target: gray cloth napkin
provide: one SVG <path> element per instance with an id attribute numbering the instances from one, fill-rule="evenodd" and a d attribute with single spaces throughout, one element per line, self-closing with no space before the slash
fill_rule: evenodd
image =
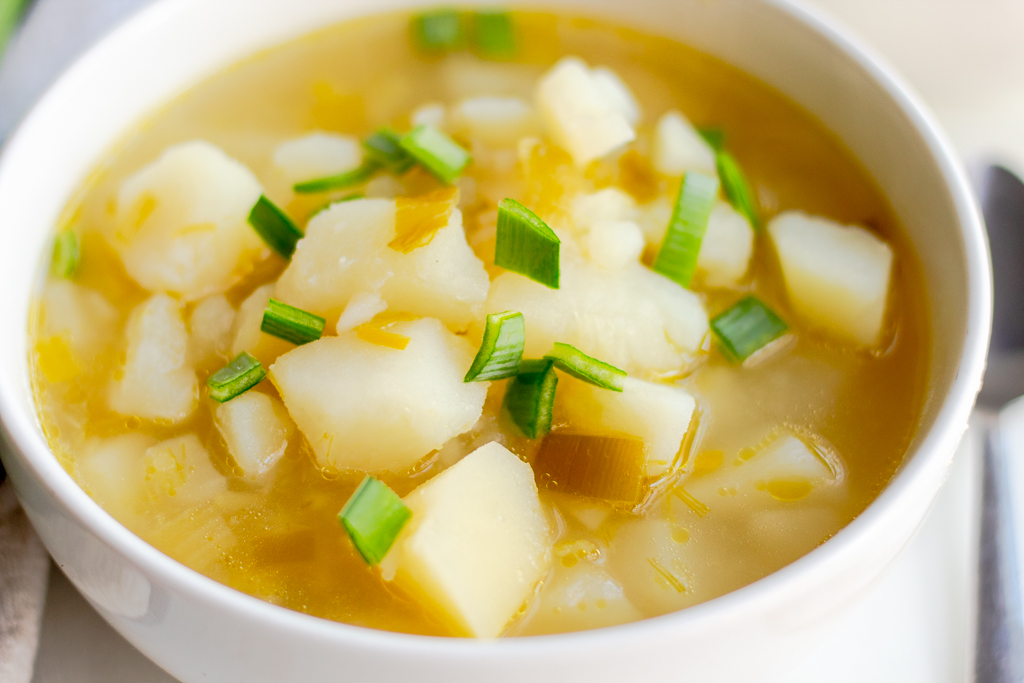
<path id="1" fill-rule="evenodd" d="M 12 485 L 8 481 L 0 485 L 0 681 L 7 683 L 29 683 L 32 677 L 36 650 L 38 643 L 50 563 L 46 550 L 31 526 L 27 517 L 18 504 Z"/>

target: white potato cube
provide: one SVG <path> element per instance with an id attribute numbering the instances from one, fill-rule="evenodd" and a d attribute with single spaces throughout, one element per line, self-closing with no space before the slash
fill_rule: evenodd
<path id="1" fill-rule="evenodd" d="M 689 428 L 696 405 L 694 397 L 682 388 L 626 377 L 622 393 L 612 392 L 564 375 L 559 382 L 554 421 L 567 424 L 575 431 L 598 435 L 627 434 L 643 440 L 647 458 L 646 473 L 650 476 L 659 476 L 665 473 L 673 463 Z"/>
<path id="2" fill-rule="evenodd" d="M 438 103 L 429 103 L 420 106 L 411 113 L 410 120 L 412 127 L 417 127 L 427 125 L 435 127 L 440 129 L 444 129 L 447 116 L 445 105 Z"/>
<path id="3" fill-rule="evenodd" d="M 413 516 L 380 566 L 383 574 L 449 620 L 466 635 L 490 639 L 499 636 L 530 597 L 550 566 L 551 530 L 541 504 L 531 467 L 497 443 L 484 445 L 404 498 Z"/>
<path id="4" fill-rule="evenodd" d="M 143 457 L 149 495 L 154 499 L 164 496 L 169 496 L 183 503 L 196 504 L 208 501 L 226 489 L 227 479 L 213 464 L 209 452 L 195 434 L 190 433 L 163 441 L 148 448 Z"/>
<path id="5" fill-rule="evenodd" d="M 118 194 L 116 228 L 108 238 L 120 256 L 129 275 L 145 288 L 154 292 L 171 292 L 190 300 L 227 289 L 243 275 L 249 265 L 263 254 L 265 247 L 246 219 L 262 191 L 260 183 L 250 170 L 208 142 L 192 141 L 170 147 L 155 161 L 124 181 Z"/>
<path id="6" fill-rule="evenodd" d="M 461 101 L 453 109 L 451 115 L 451 127 L 456 132 L 478 139 L 488 145 L 496 147 L 514 147 L 521 138 L 537 134 L 539 125 L 533 108 L 526 102 L 518 98 L 500 97 L 477 97 Z"/>
<path id="7" fill-rule="evenodd" d="M 98 292 L 63 279 L 48 282 L 44 288 L 41 304 L 42 319 L 40 332 L 43 339 L 58 337 L 62 339 L 77 360 L 88 362 L 113 342 L 119 329 L 118 323 L 120 315 L 116 309 Z"/>
<path id="8" fill-rule="evenodd" d="M 619 111 L 630 125 L 635 127 L 642 120 L 642 112 L 639 104 L 629 88 L 616 73 L 606 67 L 595 67 L 592 71 L 593 80 L 602 91 L 609 102 L 613 103 L 615 109 Z"/>
<path id="9" fill-rule="evenodd" d="M 107 438 L 93 437 L 87 439 L 75 462 L 80 481 L 87 492 L 108 511 L 115 516 L 129 514 L 144 490 L 145 478 L 144 457 L 147 450 L 157 442 L 154 438 L 140 433 L 130 433 Z"/>
<path id="10" fill-rule="evenodd" d="M 700 351 L 709 327 L 707 314 L 698 296 L 638 263 L 616 272 L 603 271 L 592 266 L 577 264 L 563 254 L 559 290 L 554 290 L 515 273 L 503 273 L 493 281 L 485 309 L 489 313 L 513 310 L 524 313 L 526 324 L 526 357 L 539 357 L 549 352 L 555 342 L 569 343 L 591 356 L 612 364 L 634 375 L 659 375 L 681 370 Z"/>
<path id="11" fill-rule="evenodd" d="M 685 485 L 687 492 L 714 510 L 723 500 L 742 503 L 745 498 L 766 502 L 771 495 L 785 500 L 788 493 L 796 492 L 794 499 L 805 497 L 812 491 L 832 485 L 843 479 L 843 468 L 838 456 L 810 446 L 804 440 L 789 433 L 784 433 L 762 448 L 750 459 L 726 464 L 709 474 L 688 479 Z"/>
<path id="12" fill-rule="evenodd" d="M 232 333 L 236 312 L 223 294 L 215 294 L 202 299 L 195 307 L 189 320 L 191 353 L 192 357 L 198 364 L 226 356 L 230 351 L 232 340 Z"/>
<path id="13" fill-rule="evenodd" d="M 603 568 L 587 561 L 580 561 L 569 568 L 556 563 L 552 577 L 545 582 L 523 632 L 517 635 L 562 633 L 599 628 L 632 622 L 642 619 L 642 615 L 624 594 L 622 586 Z"/>
<path id="14" fill-rule="evenodd" d="M 304 345 L 280 357 L 269 371 L 293 419 L 313 447 L 322 466 L 373 472 L 401 472 L 442 446 L 449 439 L 470 429 L 481 416 L 488 384 L 462 381 L 477 351 L 466 340 L 451 333 L 435 318 L 393 325 L 388 331 L 411 339 L 404 351 L 364 342 L 354 332 Z"/>
<path id="15" fill-rule="evenodd" d="M 448 99 L 458 101 L 473 97 L 516 97 L 527 99 L 534 93 L 538 79 L 543 73 L 541 68 L 529 65 L 506 62 L 484 61 L 469 55 L 454 54 L 446 58 L 441 68 L 441 77 Z"/>
<path id="16" fill-rule="evenodd" d="M 393 310 L 439 319 L 452 327 L 463 327 L 476 317 L 487 295 L 489 280 L 483 265 L 466 242 L 460 211 L 454 211 L 448 225 L 437 232 L 429 244 L 404 254 L 386 246 L 396 235 L 396 205 L 394 200 L 366 199 L 335 204 L 313 218 L 288 267 L 277 283 L 277 294 L 282 301 L 336 321 L 355 293 L 377 291 Z"/>
<path id="17" fill-rule="evenodd" d="M 281 355 L 293 349 L 293 345 L 286 341 L 265 333 L 261 329 L 263 316 L 270 299 L 275 293 L 275 284 L 269 284 L 258 288 L 242 303 L 234 320 L 231 335 L 232 339 L 231 356 L 234 357 L 246 351 L 260 361 L 267 368 Z"/>
<path id="18" fill-rule="evenodd" d="M 786 212 L 771 220 L 768 230 L 780 260 L 790 302 L 797 313 L 810 322 L 819 325 L 842 339 L 869 346 L 879 343 L 886 310 L 893 264 L 893 248 L 865 228 L 843 225 L 824 218 L 810 216 L 799 212 Z"/>
<path id="19" fill-rule="evenodd" d="M 587 256 L 593 265 L 607 270 L 618 271 L 638 262 L 643 254 L 646 245 L 642 229 L 633 221 L 603 221 L 594 225 L 583 240 Z"/>
<path id="20" fill-rule="evenodd" d="M 598 223 L 611 221 L 627 221 L 634 220 L 639 213 L 636 201 L 629 194 L 618 188 L 610 187 L 594 193 L 583 193 L 574 197 L 570 205 L 570 216 L 575 228 L 579 231 L 585 231 L 589 230 Z"/>
<path id="21" fill-rule="evenodd" d="M 556 144 L 568 151 L 577 165 L 583 167 L 633 141 L 636 135 L 622 110 L 622 103 L 617 97 L 610 95 L 607 82 L 596 77 L 586 63 L 577 58 L 570 57 L 562 60 L 547 73 L 539 84 L 536 97 L 538 111 L 548 134 Z"/>
<path id="22" fill-rule="evenodd" d="M 121 379 L 112 381 L 108 393 L 108 405 L 116 412 L 145 419 L 179 422 L 190 416 L 197 405 L 198 393 L 198 381 L 188 353 L 189 336 L 181 314 L 181 304 L 165 294 L 156 294 L 141 304 L 132 312 L 127 328 L 128 346 Z"/>
<path id="23" fill-rule="evenodd" d="M 722 288 L 736 286 L 747 273 L 754 246 L 754 231 L 747 218 L 725 202 L 718 202 L 710 215 L 705 235 L 701 244 L 697 264 L 697 271 L 699 279 L 705 286 Z"/>
<path id="24" fill-rule="evenodd" d="M 689 171 L 699 171 L 717 175 L 716 153 L 714 149 L 704 140 L 685 116 L 677 111 L 670 111 L 661 118 L 656 126 L 653 144 L 652 163 L 658 172 L 671 177 L 680 177 Z"/>
<path id="25" fill-rule="evenodd" d="M 363 159 L 363 153 L 359 140 L 351 136 L 318 131 L 282 143 L 274 150 L 273 163 L 289 184 L 293 184 L 343 173 L 359 167 Z"/>
<path id="26" fill-rule="evenodd" d="M 249 391 L 216 407 L 216 423 L 228 446 L 229 451 L 237 464 L 245 473 L 247 477 L 256 479 L 264 477 L 277 463 L 284 454 L 294 428 L 285 408 L 278 399 L 256 391 Z"/>
<path id="27" fill-rule="evenodd" d="M 370 322 L 373 318 L 387 309 L 387 303 L 381 297 L 379 293 L 373 292 L 364 292 L 353 295 L 339 319 L 335 329 L 339 335 L 352 330 L 365 323 Z"/>

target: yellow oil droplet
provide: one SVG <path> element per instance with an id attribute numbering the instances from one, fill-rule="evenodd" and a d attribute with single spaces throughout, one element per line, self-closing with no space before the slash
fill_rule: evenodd
<path id="1" fill-rule="evenodd" d="M 579 560 L 575 554 L 567 554 L 561 557 L 561 561 L 562 565 L 568 568 L 575 566 Z"/>
<path id="2" fill-rule="evenodd" d="M 803 478 L 793 478 L 795 479 L 777 480 L 768 483 L 766 489 L 770 495 L 780 501 L 789 502 L 800 500 L 806 498 L 811 492 L 813 488 L 812 484 L 807 480 Z"/>
<path id="3" fill-rule="evenodd" d="M 129 430 L 136 430 L 142 427 L 142 422 L 140 418 L 136 416 L 130 416 L 124 420 L 125 427 Z"/>
<path id="4" fill-rule="evenodd" d="M 725 497 L 725 496 L 729 495 L 729 493 L 728 489 L 724 487 L 720 487 L 717 491 L 718 495 Z"/>
<path id="5" fill-rule="evenodd" d="M 683 544 L 689 541 L 690 537 L 690 533 L 688 529 L 679 527 L 672 530 L 672 537 L 673 541 L 679 544 Z"/>
<path id="6" fill-rule="evenodd" d="M 746 461 L 751 459 L 757 454 L 756 450 L 750 447 L 744 447 L 739 450 L 737 454 L 741 460 Z"/>
<path id="7" fill-rule="evenodd" d="M 603 599 L 598 599 L 595 604 L 598 609 L 603 609 L 607 607 L 607 603 L 605 599 L 601 598 Z"/>
<path id="8" fill-rule="evenodd" d="M 586 603 L 581 601 L 577 605 L 577 606 L 580 611 L 584 611 L 588 608 L 587 607 Z"/>
<path id="9" fill-rule="evenodd" d="M 759 491 L 764 491 L 767 487 L 767 483 L 763 480 L 757 480 L 754 484 L 754 488 Z"/>
<path id="10" fill-rule="evenodd" d="M 722 464 L 724 460 L 724 453 L 720 450 L 710 450 L 701 452 L 695 459 L 693 474 L 695 476 L 699 476 L 708 474 L 718 469 Z"/>
<path id="11" fill-rule="evenodd" d="M 71 380 L 81 372 L 80 367 L 64 340 L 60 337 L 55 336 L 46 341 L 39 342 L 36 346 L 36 351 L 39 368 L 50 382 L 56 383 Z"/>

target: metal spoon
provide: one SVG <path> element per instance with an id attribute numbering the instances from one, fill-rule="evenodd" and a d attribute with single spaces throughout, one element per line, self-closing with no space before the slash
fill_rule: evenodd
<path id="1" fill-rule="evenodd" d="M 1009 495 L 1006 461 L 1008 454 L 1001 439 L 996 414 L 1007 402 L 1024 394 L 1024 183 L 1004 167 L 990 166 L 982 173 L 978 184 L 992 252 L 995 291 L 993 337 L 988 367 L 979 400 L 988 428 L 985 442 L 983 504 L 979 567 L 978 617 L 975 662 L 975 683 L 1018 683 L 1024 680 L 1024 619 L 1022 613 L 1020 577 L 1017 561 L 1015 533 Z"/>

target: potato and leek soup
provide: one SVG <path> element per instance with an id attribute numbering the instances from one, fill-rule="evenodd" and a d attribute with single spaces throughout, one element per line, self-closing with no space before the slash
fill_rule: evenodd
<path id="1" fill-rule="evenodd" d="M 927 321 L 921 271 L 883 195 L 838 140 L 801 109 L 755 79 L 676 42 L 600 22 L 554 14 L 444 9 L 362 18 L 267 51 L 190 89 L 137 128 L 92 174 L 56 226 L 53 256 L 31 325 L 32 374 L 40 419 L 56 456 L 89 495 L 132 532 L 182 564 L 262 600 L 327 619 L 406 633 L 487 638 L 561 633 L 633 622 L 709 600 L 770 574 L 822 544 L 860 513 L 889 482 L 911 442 L 927 391 Z"/>

